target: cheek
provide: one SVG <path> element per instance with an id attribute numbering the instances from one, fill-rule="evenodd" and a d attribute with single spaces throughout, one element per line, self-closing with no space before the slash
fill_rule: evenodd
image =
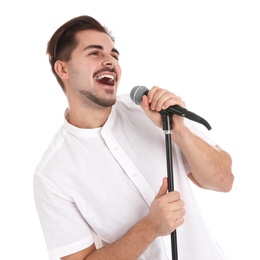
<path id="1" fill-rule="evenodd" d="M 121 76 L 122 72 L 121 68 L 119 65 L 116 67 L 117 81 L 120 81 Z"/>
<path id="2" fill-rule="evenodd" d="M 75 68 L 71 69 L 70 68 L 69 74 L 69 78 L 71 86 L 75 87 L 73 88 L 82 89 L 86 84 L 87 82 L 87 85 L 90 79 L 89 75 L 85 70 L 73 67 Z"/>
<path id="3" fill-rule="evenodd" d="M 74 80 L 77 80 L 78 77 L 78 80 L 87 80 L 85 79 L 93 77 L 93 73 L 91 69 L 87 64 L 78 62 L 79 63 L 73 64 L 71 65 L 69 69 L 70 78 Z"/>

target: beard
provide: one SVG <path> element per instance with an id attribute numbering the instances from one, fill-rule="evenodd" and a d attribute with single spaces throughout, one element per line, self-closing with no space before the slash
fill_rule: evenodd
<path id="1" fill-rule="evenodd" d="M 100 108 L 105 108 L 110 107 L 115 104 L 116 100 L 116 97 L 110 98 L 106 98 L 100 97 L 96 94 L 91 91 L 85 90 L 79 90 L 79 92 L 83 98 L 85 104 L 86 100 L 89 104 L 91 101 L 92 105 L 93 103 L 99 107 Z M 109 95 L 110 95 L 114 94 L 114 90 L 105 90 L 105 92 Z"/>

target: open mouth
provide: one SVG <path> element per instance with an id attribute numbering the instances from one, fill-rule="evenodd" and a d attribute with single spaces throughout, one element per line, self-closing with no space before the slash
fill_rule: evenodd
<path id="1" fill-rule="evenodd" d="M 115 77 L 113 75 L 107 74 L 103 74 L 98 76 L 94 79 L 96 80 L 100 83 L 105 85 L 114 86 L 115 82 Z"/>

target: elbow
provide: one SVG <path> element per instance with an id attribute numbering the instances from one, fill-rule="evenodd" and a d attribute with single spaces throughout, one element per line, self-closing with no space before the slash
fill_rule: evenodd
<path id="1" fill-rule="evenodd" d="M 221 177 L 220 178 L 220 191 L 225 192 L 227 192 L 226 193 L 231 191 L 233 186 L 234 180 L 235 179 L 233 174 L 232 171 L 232 159 L 230 155 L 226 152 L 222 150 L 221 149 L 223 155 L 224 154 L 226 159 L 223 167 L 219 167 L 222 168 L 222 172 L 221 173 L 219 172 L 218 176 L 223 176 Z"/>
<path id="2" fill-rule="evenodd" d="M 235 179 L 233 173 L 232 175 L 232 171 L 229 175 L 228 173 L 228 177 L 227 175 L 222 182 L 223 183 L 219 186 L 221 186 L 220 191 L 227 193 L 231 191 L 233 186 L 234 180 Z"/>

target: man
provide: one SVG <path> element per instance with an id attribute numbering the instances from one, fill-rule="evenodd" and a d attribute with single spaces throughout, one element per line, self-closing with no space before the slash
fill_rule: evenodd
<path id="1" fill-rule="evenodd" d="M 201 218 L 192 193 L 189 180 L 202 188 L 225 192 L 231 191 L 234 178 L 231 169 L 231 157 L 211 140 L 196 129 L 193 123 L 177 115 L 173 115 L 172 149 L 175 184 L 175 191 L 168 192 L 167 187 L 164 135 L 162 129 L 162 119 L 160 111 L 174 105 L 186 106 L 181 98 L 166 90 L 158 87 L 151 88 L 147 95 L 143 95 L 140 107 L 133 103 L 128 95 L 116 97 L 121 74 L 119 62 L 119 52 L 115 47 L 114 39 L 107 30 L 98 21 L 88 16 L 81 16 L 72 19 L 60 27 L 49 40 L 47 51 L 52 69 L 67 98 L 68 104 L 63 125 L 55 136 L 36 169 L 34 177 L 34 191 L 35 201 L 46 242 L 50 259 L 76 260 L 91 259 L 155 259 L 171 259 L 171 247 L 170 234 L 177 229 L 178 249 L 179 260 L 209 260 L 225 259 L 216 243 L 210 236 Z"/>

